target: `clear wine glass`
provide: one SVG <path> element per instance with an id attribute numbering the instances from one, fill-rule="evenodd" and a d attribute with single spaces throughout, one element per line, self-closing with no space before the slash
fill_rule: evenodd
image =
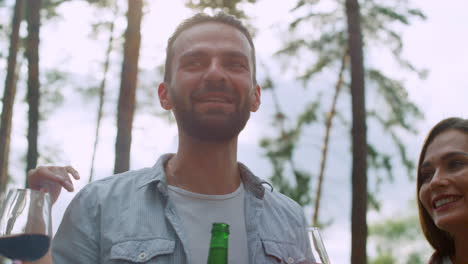
<path id="1" fill-rule="evenodd" d="M 51 221 L 51 203 L 49 194 L 31 189 L 11 189 L 2 204 L 0 212 L 0 254 L 8 258 L 17 260 L 30 261 L 38 260 L 47 253 L 50 245 L 50 237 L 52 232 Z"/>
<path id="2" fill-rule="evenodd" d="M 316 264 L 330 264 L 329 258 L 325 247 L 321 236 L 320 229 L 317 227 L 310 227 L 307 229 L 310 242 L 312 249 L 312 253 L 316 261 Z"/>

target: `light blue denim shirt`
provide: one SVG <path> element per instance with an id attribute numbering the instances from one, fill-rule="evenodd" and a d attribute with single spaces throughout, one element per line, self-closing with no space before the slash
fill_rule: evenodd
<path id="1" fill-rule="evenodd" d="M 92 264 L 97 263 L 108 264 L 141 263 L 191 263 L 184 246 L 186 232 L 168 196 L 167 184 L 164 165 L 172 154 L 166 154 L 161 157 L 153 167 L 124 173 L 103 179 L 89 184 L 78 193 L 68 207 L 52 243 L 53 264 Z M 241 178 L 245 187 L 245 216 L 248 244 L 248 263 L 314 263 L 306 230 L 306 221 L 301 207 L 291 199 L 275 191 L 263 187 L 264 182 L 252 174 L 247 167 L 239 163 Z"/>

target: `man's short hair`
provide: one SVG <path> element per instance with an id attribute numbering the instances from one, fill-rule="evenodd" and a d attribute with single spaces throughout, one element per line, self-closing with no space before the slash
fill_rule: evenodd
<path id="1" fill-rule="evenodd" d="M 251 53 L 253 65 L 253 80 L 256 85 L 256 64 L 255 49 L 252 38 L 248 30 L 239 19 L 231 15 L 227 14 L 223 12 L 220 12 L 213 16 L 211 16 L 203 13 L 199 13 L 185 20 L 177 27 L 175 31 L 168 40 L 166 51 L 166 57 L 164 73 L 164 82 L 169 83 L 171 77 L 171 60 L 173 59 L 174 55 L 173 45 L 178 36 L 184 31 L 189 29 L 194 26 L 204 23 L 211 22 L 222 23 L 233 27 L 239 30 L 247 39 L 252 49 Z"/>

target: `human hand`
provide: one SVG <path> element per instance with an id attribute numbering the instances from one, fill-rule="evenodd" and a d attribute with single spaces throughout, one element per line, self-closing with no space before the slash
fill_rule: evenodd
<path id="1" fill-rule="evenodd" d="M 51 204 L 53 205 L 59 196 L 62 187 L 64 187 L 67 191 L 72 192 L 74 188 L 70 175 L 76 180 L 80 179 L 79 173 L 71 166 L 40 166 L 36 168 L 28 171 L 28 184 L 29 188 L 40 191 L 49 193 L 51 197 Z"/>

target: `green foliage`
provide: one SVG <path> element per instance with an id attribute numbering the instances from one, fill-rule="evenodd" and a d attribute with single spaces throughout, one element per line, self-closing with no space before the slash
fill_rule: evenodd
<path id="1" fill-rule="evenodd" d="M 376 256 L 370 259 L 369 263 L 374 264 L 420 264 L 424 263 L 425 255 L 428 255 L 428 248 L 419 247 L 421 246 L 420 241 L 424 241 L 419 226 L 418 217 L 414 215 L 397 218 L 389 218 L 370 226 L 369 231 L 371 239 L 375 242 L 376 252 Z M 400 245 L 406 245 L 403 247 Z"/>
<path id="2" fill-rule="evenodd" d="M 42 0 L 42 14 L 44 14 L 46 19 L 50 19 L 58 17 L 60 17 L 60 15 L 57 11 L 57 7 L 66 2 L 68 1 L 66 0 Z M 25 0 L 27 1 L 29 0 Z"/>
<path id="3" fill-rule="evenodd" d="M 421 264 L 425 263 L 423 259 L 420 254 L 416 252 L 412 252 L 408 257 L 406 263 L 407 264 Z"/>
<path id="4" fill-rule="evenodd" d="M 367 195 L 368 203 L 368 207 L 369 209 L 373 209 L 379 211 L 381 207 L 381 203 L 375 195 L 374 193 L 370 192 L 369 191 Z"/>
<path id="5" fill-rule="evenodd" d="M 402 83 L 386 76 L 380 71 L 376 69 L 367 69 L 367 77 L 368 83 L 374 83 L 380 95 L 384 97 L 386 103 L 389 108 L 385 118 L 374 112 L 373 115 L 379 116 L 379 119 L 386 130 L 395 126 L 399 126 L 411 132 L 417 132 L 413 129 L 413 125 L 409 119 L 418 119 L 423 117 L 423 114 L 415 104 L 409 101 L 408 94 Z"/>
<path id="6" fill-rule="evenodd" d="M 240 19 L 244 22 L 253 38 L 255 36 L 256 30 L 248 21 L 248 16 L 243 10 L 241 6 L 244 4 L 254 4 L 259 0 L 186 0 L 186 6 L 198 12 L 207 12 L 216 13 L 221 11 L 225 13 L 230 14 Z"/>
<path id="7" fill-rule="evenodd" d="M 248 18 L 244 11 L 240 8 L 240 4 L 245 3 L 254 3 L 258 0 L 187 0 L 186 6 L 192 9 L 204 12 L 209 9 L 215 12 L 222 11 L 243 19 Z"/>
<path id="8" fill-rule="evenodd" d="M 344 2 L 337 0 L 333 3 L 328 3 L 326 9 L 317 1 L 300 0 L 291 11 L 296 17 L 289 25 L 289 37 L 283 48 L 276 53 L 279 58 L 285 58 L 290 65 L 307 65 L 299 69 L 297 80 L 302 81 L 305 87 L 316 76 L 321 74 L 326 70 L 330 72 L 337 72 L 342 60 L 342 54 L 347 48 L 347 26 Z M 375 121 L 393 144 L 398 155 L 388 151 L 388 145 L 383 151 L 381 146 L 372 142 L 368 142 L 368 163 L 374 185 L 372 190 L 377 193 L 380 185 L 384 179 L 392 181 L 394 177 L 393 169 L 400 164 L 404 166 L 410 178 L 413 176 L 414 163 L 408 156 L 406 148 L 401 137 L 401 133 L 415 133 L 414 122 L 423 118 L 423 114 L 415 104 L 410 101 L 403 82 L 389 76 L 380 69 L 369 66 L 365 73 L 367 93 L 377 96 L 380 103 L 373 106 L 368 106 L 367 112 L 369 121 Z M 397 1 L 393 2 L 383 1 L 362 1 L 361 6 L 363 39 L 365 44 L 364 49 L 369 49 L 370 45 L 390 50 L 396 62 L 404 69 L 416 74 L 420 77 L 424 77 L 425 72 L 418 69 L 402 57 L 402 51 L 403 43 L 399 33 L 394 29 L 409 26 L 414 19 L 426 19 L 425 15 L 418 9 L 412 8 L 405 2 Z M 377 195 L 369 194 L 369 208 L 379 209 L 380 205 Z M 319 32 L 314 31 L 310 32 L 311 25 L 315 28 L 320 28 Z M 345 75 L 351 75 L 348 67 Z M 337 117 L 345 117 L 337 111 Z M 386 176 L 380 175 L 381 171 L 385 172 Z"/>
<path id="9" fill-rule="evenodd" d="M 308 125 L 316 121 L 317 121 L 317 112 L 319 105 L 320 105 L 318 100 L 316 100 L 306 105 L 306 106 L 304 110 L 299 116 L 297 120 L 296 131 L 299 133 L 305 125 Z"/>
<path id="10" fill-rule="evenodd" d="M 378 223 L 370 227 L 370 233 L 374 235 L 379 238 L 385 238 L 385 242 L 386 241 L 396 242 L 402 239 L 407 239 L 411 240 L 415 239 L 420 232 L 418 220 L 417 216 L 413 216 L 404 218 L 396 219 L 388 219 L 381 223 Z"/>
<path id="11" fill-rule="evenodd" d="M 371 264 L 394 264 L 396 263 L 396 259 L 395 258 L 391 253 L 387 252 L 378 251 L 378 257 L 374 259 L 369 262 Z"/>
<path id="12" fill-rule="evenodd" d="M 100 8 L 107 8 L 116 4 L 117 0 L 84 0 L 91 4 L 95 5 Z"/>
<path id="13" fill-rule="evenodd" d="M 303 129 L 307 126 L 317 121 L 317 111 L 319 107 L 319 99 L 306 106 L 304 110 L 292 125 L 286 127 L 286 117 L 277 104 L 277 106 L 272 126 L 280 131 L 278 136 L 262 138 L 260 145 L 265 151 L 265 155 L 273 166 L 273 174 L 270 178 L 273 185 L 282 193 L 293 199 L 301 205 L 305 206 L 310 203 L 311 199 L 309 188 L 309 183 L 311 178 L 311 174 L 304 170 L 297 168 L 294 162 L 294 152 L 297 148 L 298 143 Z M 271 78 L 267 78 L 265 83 L 269 90 L 274 93 L 275 86 Z M 289 171 L 291 172 L 295 184 L 291 184 L 289 180 L 285 178 Z"/>
<path id="14" fill-rule="evenodd" d="M 90 36 L 91 38 L 96 39 L 101 34 L 108 35 L 111 31 L 114 35 L 115 27 L 115 21 L 120 17 L 124 17 L 125 13 L 124 12 L 125 8 L 120 7 L 117 2 L 118 1 L 112 0 L 107 0 L 103 1 L 101 0 L 97 1 L 93 0 L 86 0 L 96 8 L 100 15 L 96 16 L 96 20 L 91 24 L 91 28 L 92 28 Z M 123 33 L 125 32 L 121 32 L 120 36 L 116 39 L 124 38 Z"/>
<path id="15" fill-rule="evenodd" d="M 43 73 L 44 78 L 41 78 L 41 94 L 40 103 L 41 107 L 40 112 L 40 116 L 41 120 L 47 119 L 48 116 L 59 106 L 63 103 L 64 99 L 65 87 L 67 87 L 67 83 L 69 82 L 69 77 L 68 73 L 63 72 L 59 70 L 48 70 Z"/>

